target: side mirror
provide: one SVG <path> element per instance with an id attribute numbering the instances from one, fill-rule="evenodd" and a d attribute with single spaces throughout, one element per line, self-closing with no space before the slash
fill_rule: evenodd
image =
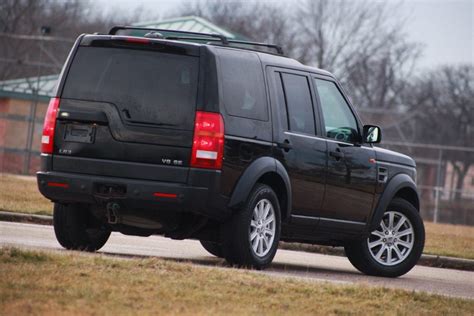
<path id="1" fill-rule="evenodd" d="M 382 138 L 381 131 L 380 127 L 373 125 L 364 125 L 363 128 L 363 142 L 368 143 L 380 143 L 380 142 Z"/>

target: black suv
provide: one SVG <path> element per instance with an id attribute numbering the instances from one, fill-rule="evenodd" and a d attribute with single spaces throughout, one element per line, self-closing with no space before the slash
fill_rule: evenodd
<path id="1" fill-rule="evenodd" d="M 236 265 L 262 269 L 270 264 L 281 241 L 343 246 L 354 267 L 367 274 L 394 277 L 407 273 L 416 263 L 424 247 L 424 227 L 419 214 L 419 200 L 415 183 L 416 172 L 414 160 L 404 155 L 372 146 L 381 140 L 380 128 L 362 124 L 337 80 L 329 72 L 306 66 L 282 55 L 280 46 L 266 44 L 234 41 L 218 35 L 124 27 L 115 27 L 106 35 L 81 35 L 73 47 L 62 72 L 55 96 L 51 101 L 46 115 L 42 140 L 41 170 L 37 175 L 39 189 L 43 195 L 54 202 L 54 229 L 59 243 L 67 249 L 95 251 L 105 244 L 112 231 L 141 236 L 160 234 L 176 239 L 197 238 L 208 252 Z"/>

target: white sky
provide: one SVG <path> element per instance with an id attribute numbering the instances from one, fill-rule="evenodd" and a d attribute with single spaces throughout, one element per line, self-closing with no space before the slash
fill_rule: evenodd
<path id="1" fill-rule="evenodd" d="M 411 40 L 421 43 L 424 47 L 424 53 L 419 62 L 421 67 L 433 67 L 441 64 L 462 63 L 469 63 L 474 64 L 474 0 L 404 0 L 400 5 L 401 15 L 407 17 L 406 33 Z M 193 1 L 189 0 L 96 0 L 96 5 L 105 9 L 113 3 L 113 7 L 129 12 L 139 7 L 144 7 L 152 20 L 158 20 L 165 15 L 169 15 L 179 4 Z M 284 6 L 290 0 L 272 0 Z M 373 0 L 377 1 L 398 1 L 396 0 Z"/>

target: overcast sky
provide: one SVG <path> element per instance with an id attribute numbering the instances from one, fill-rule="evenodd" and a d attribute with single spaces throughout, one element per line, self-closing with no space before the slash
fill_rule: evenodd
<path id="1" fill-rule="evenodd" d="M 474 64 L 474 0 L 404 0 L 401 5 L 402 15 L 407 17 L 406 33 L 411 39 L 424 45 L 424 53 L 420 60 L 420 67 L 431 67 L 442 64 L 453 63 L 469 63 Z M 158 20 L 162 17 L 170 14 L 179 4 L 191 2 L 193 0 L 113 0 L 114 6 L 129 12 L 141 6 L 146 8 L 148 15 L 154 19 Z M 103 9 L 110 5 L 111 0 L 96 0 L 97 5 Z M 280 5 L 285 5 L 289 0 L 272 0 Z M 373 0 L 377 2 L 386 0 Z"/>

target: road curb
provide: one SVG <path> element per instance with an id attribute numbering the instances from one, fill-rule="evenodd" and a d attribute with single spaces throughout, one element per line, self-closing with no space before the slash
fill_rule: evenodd
<path id="1" fill-rule="evenodd" d="M 474 271 L 474 260 L 468 259 L 450 257 L 433 255 L 423 254 L 420 259 L 418 263 L 420 265 L 428 266 L 433 267 L 453 269 L 459 270 L 470 271 Z"/>
<path id="2" fill-rule="evenodd" d="M 53 216 L 41 215 L 29 214 L 0 211 L 0 221 L 18 222 L 25 223 L 31 223 L 45 225 L 52 225 L 53 223 Z"/>
<path id="3" fill-rule="evenodd" d="M 454 269 L 468 271 L 474 271 L 474 260 L 442 256 L 423 254 L 419 260 L 418 265 L 428 266 L 432 267 Z M 29 223 L 45 225 L 53 225 L 53 216 L 18 213 L 0 211 L 0 221 L 4 221 L 25 223 Z M 280 249 L 308 252 L 319 253 L 330 255 L 345 256 L 343 249 L 338 247 L 331 248 L 329 247 L 322 247 L 315 245 L 296 244 L 283 242 L 280 245 Z"/>

